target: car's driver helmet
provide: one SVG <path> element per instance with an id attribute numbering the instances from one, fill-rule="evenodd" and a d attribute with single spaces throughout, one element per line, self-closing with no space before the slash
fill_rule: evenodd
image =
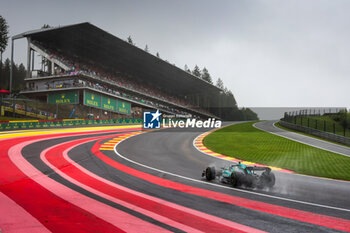
<path id="1" fill-rule="evenodd" d="M 245 165 L 240 162 L 242 161 L 239 161 L 238 163 L 238 167 L 239 166 L 244 169 L 247 167 Z"/>

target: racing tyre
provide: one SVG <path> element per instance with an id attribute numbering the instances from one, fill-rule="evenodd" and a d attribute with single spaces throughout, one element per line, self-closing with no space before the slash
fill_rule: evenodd
<path id="1" fill-rule="evenodd" d="M 208 181 L 215 179 L 215 167 L 207 167 L 205 172 L 205 176 Z"/>
<path id="2" fill-rule="evenodd" d="M 266 187 L 270 188 L 274 186 L 275 184 L 275 177 L 274 173 L 270 172 L 269 173 L 265 172 L 262 175 L 262 181 L 260 189 L 261 188 Z"/>
<path id="3" fill-rule="evenodd" d="M 272 187 L 275 185 L 275 177 L 274 173 L 270 172 L 267 176 L 268 178 L 267 187 L 271 188 Z"/>
<path id="4" fill-rule="evenodd" d="M 231 173 L 231 179 L 230 177 L 231 184 L 233 187 L 237 187 L 238 183 L 238 177 L 236 173 L 234 172 Z"/>

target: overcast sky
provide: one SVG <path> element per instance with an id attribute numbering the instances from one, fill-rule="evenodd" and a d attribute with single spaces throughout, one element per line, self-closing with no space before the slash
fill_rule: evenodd
<path id="1" fill-rule="evenodd" d="M 235 0 L 216 1 L 210 0 L 164 0 L 134 1 L 130 0 L 92 1 L 57 1 L 37 0 L 25 1 L 1 0 L 0 14 L 7 20 L 10 27 L 10 36 L 30 30 L 40 28 L 44 23 L 54 26 L 85 22 L 89 22 L 120 38 L 125 39 L 130 35 L 138 47 L 144 48 L 147 43 L 151 53 L 159 52 L 161 57 L 182 68 L 186 64 L 192 69 L 196 63 L 201 67 L 207 67 L 215 82 L 218 77 L 223 79 L 225 85 L 232 90 L 239 106 L 258 107 L 350 107 L 350 0 L 332 0 L 291 0 L 283 1 L 267 0 L 263 1 Z M 16 41 L 15 62 L 25 62 L 26 40 Z M 10 57 L 10 45 L 3 56 Z"/>

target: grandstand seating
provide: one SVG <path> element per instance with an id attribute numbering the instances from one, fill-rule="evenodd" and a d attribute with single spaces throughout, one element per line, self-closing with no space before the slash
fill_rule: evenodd
<path id="1" fill-rule="evenodd" d="M 127 75 L 119 73 L 112 73 L 85 63 L 80 61 L 74 61 L 74 58 L 69 57 L 58 51 L 48 47 L 42 43 L 35 41 L 31 41 L 32 49 L 37 49 L 42 56 L 60 65 L 58 69 L 53 71 L 53 76 L 70 77 L 75 77 L 75 80 L 70 80 L 70 83 L 59 81 L 48 83 L 45 89 L 58 89 L 70 87 L 87 87 L 131 99 L 166 111 L 170 113 L 183 114 L 189 114 L 182 109 L 186 108 L 206 113 L 208 112 L 192 105 L 184 99 L 169 94 L 144 83 L 142 85 L 128 79 Z M 39 91 L 43 89 L 43 87 L 39 88 L 37 87 L 27 87 L 27 91 Z M 82 76 L 86 76 L 90 77 L 92 81 L 77 79 L 76 77 L 80 77 Z M 128 93 L 124 93 L 122 89 L 128 90 Z M 47 76 L 47 73 L 43 72 L 44 76 Z M 180 106 L 182 110 L 175 108 Z"/>
<path id="2" fill-rule="evenodd" d="M 27 57 L 27 64 L 26 89 L 20 92 L 28 97 L 57 104 L 58 99 L 66 93 L 75 93 L 74 104 L 79 104 L 91 113 L 98 114 L 109 114 L 119 116 L 137 113 L 147 110 L 157 109 L 169 114 L 175 114 L 190 115 L 203 118 L 213 117 L 218 118 L 222 89 L 215 86 L 169 63 L 164 60 L 145 51 L 85 21 L 85 23 L 76 24 L 29 31 L 13 36 L 14 39 L 27 38 L 28 42 Z M 102 107 L 102 99 L 111 98 L 112 102 L 121 103 L 123 107 L 112 110 L 105 103 Z M 100 100 L 96 102 L 96 106 L 86 102 L 86 93 L 96 94 Z M 41 68 L 34 70 L 35 64 L 35 53 L 41 56 Z M 120 110 L 126 106 L 128 111 Z"/>

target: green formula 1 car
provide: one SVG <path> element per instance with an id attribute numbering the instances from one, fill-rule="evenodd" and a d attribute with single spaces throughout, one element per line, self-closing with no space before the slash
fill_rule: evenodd
<path id="1" fill-rule="evenodd" d="M 224 167 L 217 171 L 216 171 L 215 167 L 207 167 L 202 173 L 202 177 L 206 177 L 206 180 L 210 181 L 216 178 L 218 178 L 220 182 L 233 185 L 233 187 L 242 186 L 254 188 L 272 188 L 275 184 L 275 175 L 271 172 L 271 168 L 265 167 L 247 166 L 239 162 L 238 164 L 232 165 L 228 167 Z"/>

